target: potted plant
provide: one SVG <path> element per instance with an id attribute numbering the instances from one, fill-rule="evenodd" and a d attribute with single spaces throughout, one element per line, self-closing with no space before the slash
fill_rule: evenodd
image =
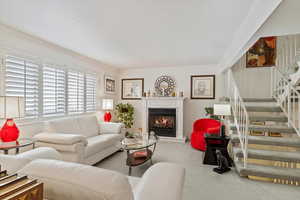
<path id="1" fill-rule="evenodd" d="M 206 114 L 206 116 L 209 116 L 209 118 L 217 120 L 219 120 L 219 117 L 213 114 L 214 113 L 213 108 L 214 107 L 207 107 L 205 108 Z"/>
<path id="2" fill-rule="evenodd" d="M 131 104 L 127 103 L 120 103 L 116 105 L 115 112 L 117 118 L 119 122 L 125 123 L 124 124 L 126 128 L 131 128 L 133 126 L 134 116 L 134 108 Z"/>

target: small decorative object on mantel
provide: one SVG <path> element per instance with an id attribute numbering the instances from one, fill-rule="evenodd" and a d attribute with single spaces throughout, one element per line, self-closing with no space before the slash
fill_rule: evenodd
<path id="1" fill-rule="evenodd" d="M 184 97 L 184 94 L 182 90 L 180 93 L 180 97 Z"/>
<path id="2" fill-rule="evenodd" d="M 165 76 L 159 76 L 155 83 L 155 89 L 158 95 L 161 96 L 171 96 L 172 92 L 173 93 L 176 86 L 176 82 L 175 81 L 172 77 L 163 75 Z"/>
<path id="3" fill-rule="evenodd" d="M 122 79 L 122 99 L 125 100 L 139 100 L 142 98 L 144 90 L 144 79 L 142 78 L 136 78 L 134 79 Z"/>
<path id="4" fill-rule="evenodd" d="M 250 48 L 246 54 L 246 67 L 249 68 L 266 67 L 270 67 L 275 66 L 276 62 L 276 37 L 264 37 L 262 38 L 261 38 Z"/>
<path id="5" fill-rule="evenodd" d="M 215 99 L 215 75 L 194 75 L 192 76 L 191 77 L 191 99 Z"/>

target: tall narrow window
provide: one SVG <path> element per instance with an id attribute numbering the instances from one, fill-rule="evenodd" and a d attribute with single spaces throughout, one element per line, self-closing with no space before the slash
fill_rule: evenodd
<path id="1" fill-rule="evenodd" d="M 85 99 L 84 90 L 84 74 L 79 72 L 72 71 L 68 71 L 68 78 L 67 82 L 68 86 L 68 113 L 72 114 L 75 113 L 80 113 L 84 112 L 84 97 Z"/>
<path id="2" fill-rule="evenodd" d="M 86 110 L 87 112 L 91 112 L 96 110 L 96 78 L 95 76 L 90 74 L 86 74 L 85 78 L 86 86 L 85 92 L 86 98 Z"/>
<path id="3" fill-rule="evenodd" d="M 26 117 L 37 117 L 39 113 L 39 73 L 39 65 L 31 61 L 11 56 L 7 56 L 5 59 L 5 85 L 6 83 L 5 91 L 7 96 L 20 96 L 25 98 L 25 113 Z"/>
<path id="4" fill-rule="evenodd" d="M 61 115 L 65 114 L 66 108 L 65 110 L 66 105 L 65 94 L 65 81 L 66 77 L 65 76 L 65 71 L 61 69 L 59 69 L 49 65 L 45 65 L 43 68 L 43 114 L 44 116 L 55 115 Z"/>

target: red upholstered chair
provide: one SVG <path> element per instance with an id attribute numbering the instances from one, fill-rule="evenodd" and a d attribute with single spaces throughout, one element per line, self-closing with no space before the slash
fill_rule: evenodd
<path id="1" fill-rule="evenodd" d="M 200 119 L 194 122 L 193 127 L 193 131 L 191 135 L 191 146 L 196 149 L 203 151 L 206 151 L 206 145 L 204 135 L 205 134 L 209 133 L 210 134 L 218 134 L 220 133 L 221 123 L 218 121 L 213 119 L 203 118 L 205 119 Z"/>

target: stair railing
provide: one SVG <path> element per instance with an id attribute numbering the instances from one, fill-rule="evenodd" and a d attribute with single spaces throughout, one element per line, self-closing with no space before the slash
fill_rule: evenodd
<path id="1" fill-rule="evenodd" d="M 272 96 L 276 101 L 288 118 L 288 126 L 293 127 L 298 135 L 299 137 L 300 135 L 300 94 L 287 77 L 283 75 L 283 73 L 275 67 L 274 66 L 271 70 L 271 92 Z"/>
<path id="2" fill-rule="evenodd" d="M 228 83 L 227 88 L 228 86 L 228 96 L 230 100 L 234 122 L 240 142 L 240 146 L 243 154 L 244 164 L 244 168 L 248 167 L 247 166 L 248 152 L 248 137 L 249 117 L 248 112 L 247 112 L 245 104 L 241 96 L 232 72 L 230 68 L 227 73 Z"/>

